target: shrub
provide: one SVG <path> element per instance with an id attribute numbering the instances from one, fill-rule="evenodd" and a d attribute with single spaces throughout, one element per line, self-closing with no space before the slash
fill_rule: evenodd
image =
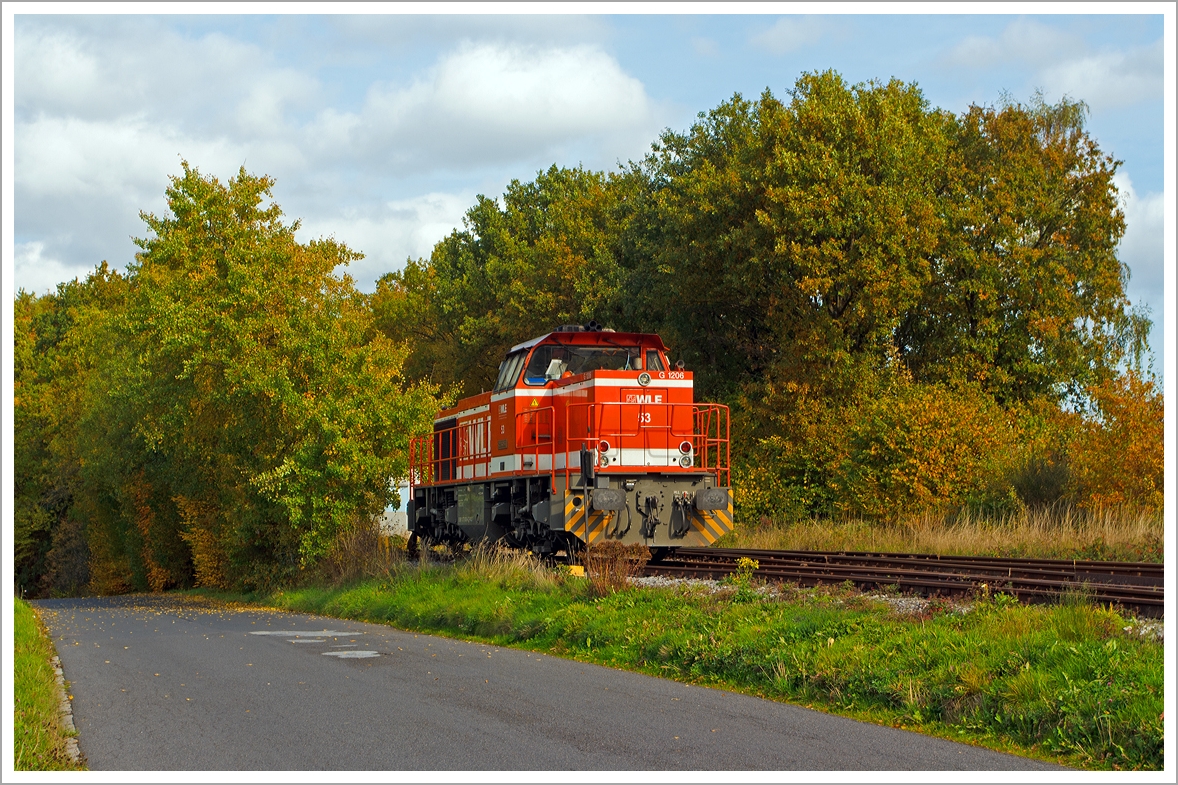
<path id="1" fill-rule="evenodd" d="M 1152 381 L 1131 372 L 1088 389 L 1095 408 L 1078 429 L 1069 449 L 1072 486 L 1079 505 L 1094 509 L 1130 504 L 1160 511 L 1163 505 L 1164 461 L 1163 437 L 1164 425 L 1164 406 L 1162 397 Z"/>
<path id="2" fill-rule="evenodd" d="M 991 494 L 1001 473 L 1000 457 L 1008 452 L 1015 440 L 1002 410 L 986 394 L 971 390 L 952 390 L 941 385 L 901 384 L 889 395 L 878 397 L 859 408 L 849 428 L 850 453 L 848 463 L 836 481 L 840 491 L 839 507 L 845 512 L 887 519 L 919 510 L 944 510 L 966 503 L 981 501 Z"/>
<path id="3" fill-rule="evenodd" d="M 628 587 L 630 578 L 636 577 L 651 557 L 648 547 L 640 545 L 624 545 L 612 540 L 590 545 L 586 550 L 584 556 L 584 565 L 592 592 L 597 596 L 603 596 Z"/>

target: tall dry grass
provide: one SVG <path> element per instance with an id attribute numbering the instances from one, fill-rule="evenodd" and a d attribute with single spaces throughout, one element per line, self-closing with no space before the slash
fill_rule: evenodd
<path id="1" fill-rule="evenodd" d="M 638 576 L 651 557 L 650 549 L 641 545 L 624 545 L 614 540 L 590 545 L 581 556 L 592 593 L 597 596 L 604 596 L 627 587 L 631 578 Z"/>
<path id="2" fill-rule="evenodd" d="M 960 555 L 1065 559 L 1094 559 L 1163 562 L 1164 529 L 1161 513 L 1120 508 L 1091 511 L 1061 504 L 1048 507 L 1032 508 L 994 518 L 967 510 L 948 516 L 924 514 L 889 524 L 859 519 L 829 520 L 805 520 L 781 525 L 763 519 L 760 525 L 749 527 L 739 526 L 719 544 L 726 547 L 797 550 L 912 552 Z"/>
<path id="3" fill-rule="evenodd" d="M 381 536 L 377 521 L 358 521 L 337 534 L 328 553 L 314 571 L 305 576 L 304 583 L 311 585 L 345 586 L 373 578 L 388 578 L 410 571 L 420 572 L 451 567 L 460 575 L 493 581 L 507 588 L 525 588 L 548 589 L 562 582 L 565 576 L 552 569 L 552 565 L 526 551 L 509 549 L 503 546 L 481 543 L 465 552 L 437 548 L 433 550 L 421 548 L 415 556 L 409 553 L 406 538 Z"/>
<path id="4" fill-rule="evenodd" d="M 563 577 L 548 564 L 528 551 L 512 549 L 496 545 L 479 544 L 470 550 L 469 554 L 455 567 L 459 572 L 493 581 L 503 587 L 547 589 L 562 583 Z"/>
<path id="5" fill-rule="evenodd" d="M 313 582 L 323 582 L 337 586 L 344 585 L 369 578 L 386 576 L 403 566 L 409 561 L 405 539 L 381 536 L 379 523 L 374 520 L 359 520 L 338 532 L 327 554 L 312 575 L 306 576 Z"/>

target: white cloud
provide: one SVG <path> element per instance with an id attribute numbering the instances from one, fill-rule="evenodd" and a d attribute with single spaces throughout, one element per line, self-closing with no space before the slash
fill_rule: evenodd
<path id="1" fill-rule="evenodd" d="M 1161 292 L 1163 284 L 1164 194 L 1158 192 L 1138 195 L 1128 175 L 1118 172 L 1113 179 L 1119 191 L 1126 222 L 1126 231 L 1118 250 L 1119 256 L 1132 270 L 1131 285 L 1146 291 Z"/>
<path id="2" fill-rule="evenodd" d="M 16 81 L 16 104 L 18 108 L 33 107 L 43 110 L 65 108 L 77 110 L 103 104 L 111 98 L 105 89 L 98 58 L 92 53 L 84 50 L 84 44 L 74 36 L 66 32 L 52 33 L 34 29 L 16 38 L 15 57 L 15 68 L 19 77 Z"/>
<path id="3" fill-rule="evenodd" d="M 166 174 L 178 171 L 181 155 L 205 170 L 222 171 L 241 164 L 245 156 L 242 146 L 224 139 L 204 139 L 187 136 L 172 128 L 138 117 L 114 121 L 92 121 L 69 117 L 41 117 L 31 122 L 16 124 L 15 165 L 14 181 L 19 194 L 32 197 L 52 195 L 64 196 L 86 194 L 104 199 L 145 188 L 162 194 Z"/>
<path id="4" fill-rule="evenodd" d="M 560 49 L 543 49 L 495 44 L 464 44 L 406 87 L 387 85 L 373 87 L 358 117 L 330 110 L 322 114 L 314 135 L 324 144 L 346 149 L 383 150 L 381 164 L 397 169 L 420 169 L 423 163 L 443 167 L 534 156 L 584 137 L 603 136 L 606 147 L 628 147 L 636 135 L 649 141 L 658 127 L 653 107 L 641 82 L 627 75 L 613 58 L 593 47 L 579 46 Z"/>
<path id="5" fill-rule="evenodd" d="M 98 30 L 60 25 L 49 26 L 42 20 L 22 21 L 17 30 L 15 59 L 18 76 L 15 105 L 19 116 L 62 115 L 85 119 L 115 119 L 148 113 L 154 119 L 166 119 L 191 130 L 221 127 L 238 119 L 247 133 L 269 132 L 291 107 L 305 108 L 319 96 L 319 84 L 307 73 L 273 64 L 272 57 L 255 44 L 243 42 L 216 32 L 189 38 L 167 28 L 159 19 L 131 17 L 124 25 Z M 271 121 L 259 125 L 258 117 L 266 113 Z"/>
<path id="6" fill-rule="evenodd" d="M 1149 306 L 1154 325 L 1150 338 L 1150 344 L 1156 358 L 1162 357 L 1165 337 L 1164 322 L 1165 309 L 1164 286 L 1164 236 L 1165 228 L 1164 197 L 1162 193 L 1137 194 L 1129 175 L 1119 172 L 1113 178 L 1119 191 L 1126 222 L 1126 231 L 1118 249 L 1118 258 L 1129 267 L 1130 275 L 1127 291 L 1131 304 Z"/>
<path id="7" fill-rule="evenodd" d="M 57 284 L 85 274 L 90 269 L 76 268 L 57 259 L 46 256 L 44 243 L 37 241 L 14 244 L 14 278 L 18 287 L 36 294 L 43 294 L 56 290 Z"/>
<path id="8" fill-rule="evenodd" d="M 337 215 L 317 217 L 304 223 L 297 235 L 302 242 L 319 237 L 330 236 L 365 254 L 365 258 L 340 271 L 351 275 L 361 290 L 372 291 L 378 278 L 389 271 L 402 268 L 407 259 L 429 258 L 435 244 L 461 225 L 466 211 L 473 205 L 475 197 L 473 193 L 431 193 L 407 199 L 390 201 L 374 209 L 352 209 Z"/>
<path id="9" fill-rule="evenodd" d="M 1073 57 L 1083 53 L 1084 45 L 1082 40 L 1055 27 L 1027 19 L 1017 19 L 1008 25 L 998 37 L 972 36 L 966 37 L 948 53 L 947 60 L 950 64 L 970 68 L 984 68 L 1014 62 L 1044 65 L 1065 57 Z"/>
<path id="10" fill-rule="evenodd" d="M 163 17 L 23 17 L 16 26 L 15 172 L 17 239 L 26 245 L 15 284 L 40 287 L 40 269 L 67 279 L 88 272 L 102 258 L 121 269 L 134 255 L 131 237 L 145 233 L 139 211 L 162 212 L 168 175 L 179 174 L 181 158 L 224 181 L 242 167 L 277 178 L 275 199 L 314 234 L 335 235 L 369 255 L 350 271 L 362 287 L 411 257 L 427 256 L 435 242 L 459 224 L 476 191 L 556 163 L 600 168 L 643 154 L 664 124 L 666 108 L 652 103 L 643 86 L 597 45 L 586 44 L 570 20 L 541 20 L 517 26 L 496 19 L 493 40 L 459 42 L 437 19 L 406 27 L 395 17 L 376 20 L 387 30 L 400 29 L 397 47 L 417 46 L 413 28 L 452 46 L 439 52 L 432 43 L 420 61 L 357 38 L 338 37 L 340 26 L 330 23 L 326 44 L 303 53 L 264 43 L 264 37 L 218 32 L 215 20 L 191 19 L 179 25 Z M 554 35 L 531 35 L 546 46 L 527 45 L 528 32 L 550 28 Z M 348 39 L 369 48 L 359 54 L 345 50 Z M 589 25 L 588 39 L 602 37 L 602 26 Z M 321 72 L 324 62 L 348 73 Z"/>
<path id="11" fill-rule="evenodd" d="M 262 74 L 249 85 L 247 91 L 237 102 L 235 118 L 239 130 L 248 137 L 263 138 L 279 136 L 287 132 L 287 109 L 302 103 L 308 93 L 314 92 L 318 87 L 317 83 L 308 75 L 288 70 L 278 70 Z"/>
<path id="12" fill-rule="evenodd" d="M 1106 52 L 1069 61 L 1044 69 L 1041 73 L 1044 88 L 1054 93 L 1083 99 L 1094 109 L 1108 109 L 1131 105 L 1139 101 L 1161 97 L 1163 89 L 1163 61 L 1162 40 L 1151 45 L 1119 52 Z"/>
<path id="13" fill-rule="evenodd" d="M 573 45 L 587 41 L 605 41 L 615 33 L 607 17 L 597 14 L 580 15 L 566 14 L 531 14 L 509 15 L 487 14 L 452 15 L 395 15 L 340 15 L 324 17 L 324 23 L 343 34 L 343 39 L 354 47 L 356 42 L 370 43 L 383 47 L 404 47 L 426 43 L 433 46 L 449 46 L 456 40 L 488 40 L 528 45 L 542 40 L 551 45 Z"/>
<path id="14" fill-rule="evenodd" d="M 1160 96 L 1163 88 L 1163 51 L 1161 38 L 1151 44 L 1120 50 L 1105 50 L 1095 53 L 1090 52 L 1082 38 L 1052 26 L 1025 19 L 1019 19 L 1010 23 L 998 37 L 971 36 L 964 39 L 947 54 L 945 60 L 949 65 L 978 70 L 1014 65 L 1032 66 L 1034 75 L 1027 86 L 1042 90 L 1049 96 L 1066 96 L 1085 101 L 1093 111 L 1118 108 Z"/>
<path id="15" fill-rule="evenodd" d="M 772 26 L 752 36 L 749 41 L 756 47 L 775 55 L 784 55 L 817 43 L 822 37 L 826 29 L 822 20 L 812 17 L 781 17 Z"/>

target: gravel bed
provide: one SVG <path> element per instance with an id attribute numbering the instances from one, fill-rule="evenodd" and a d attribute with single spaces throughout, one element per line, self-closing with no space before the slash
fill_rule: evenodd
<path id="1" fill-rule="evenodd" d="M 1134 619 L 1131 624 L 1122 629 L 1131 635 L 1135 635 L 1143 639 L 1161 643 L 1164 638 L 1164 620 L 1146 619 Z"/>
<path id="2" fill-rule="evenodd" d="M 863 595 L 869 599 L 889 605 L 893 612 L 903 615 L 919 615 L 923 613 L 935 602 L 941 607 L 947 607 L 958 613 L 966 613 L 973 607 L 967 603 L 958 603 L 942 598 L 928 598 L 913 596 L 904 596 L 877 594 Z"/>
<path id="3" fill-rule="evenodd" d="M 628 579 L 631 584 L 646 587 L 696 586 L 706 588 L 713 593 L 725 587 L 720 581 L 708 579 L 682 578 L 671 578 L 663 576 L 642 576 Z"/>
<path id="4" fill-rule="evenodd" d="M 729 585 L 717 580 L 690 578 L 674 578 L 662 576 L 647 576 L 629 579 L 631 584 L 646 587 L 690 586 L 703 588 L 712 593 L 733 588 Z M 893 611 L 903 614 L 919 614 L 925 611 L 934 600 L 920 597 L 879 594 L 870 594 L 863 597 L 889 605 Z M 773 584 L 757 587 L 756 591 L 762 595 L 773 596 L 781 594 L 780 588 Z M 954 605 L 954 609 L 960 612 L 964 609 L 968 610 L 968 605 Z M 944 605 L 945 599 L 936 600 Z"/>

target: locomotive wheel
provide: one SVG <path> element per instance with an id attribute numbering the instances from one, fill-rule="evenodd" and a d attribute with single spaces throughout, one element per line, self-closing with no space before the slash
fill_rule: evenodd
<path id="1" fill-rule="evenodd" d="M 407 545 L 407 553 L 412 558 L 418 558 L 423 554 L 429 554 L 433 548 L 441 543 L 429 535 L 419 536 L 418 532 L 414 531 L 410 535 Z"/>

